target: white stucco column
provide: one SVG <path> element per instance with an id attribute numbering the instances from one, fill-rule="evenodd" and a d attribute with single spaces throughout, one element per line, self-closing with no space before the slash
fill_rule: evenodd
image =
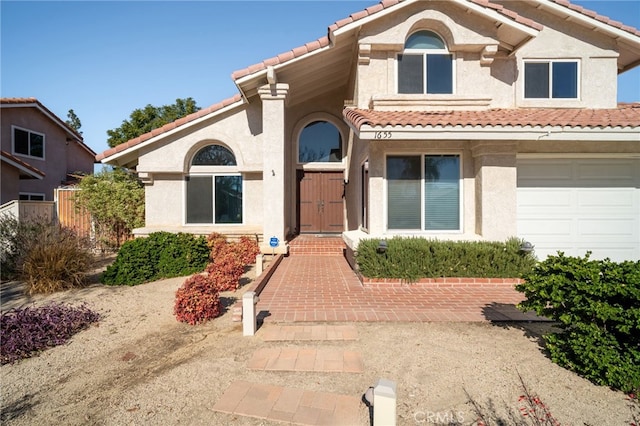
<path id="1" fill-rule="evenodd" d="M 264 253 L 286 253 L 285 228 L 285 108 L 289 88 L 288 84 L 279 83 L 266 85 L 259 88 L 259 92 L 262 102 L 263 138 L 263 217 L 264 239 L 261 248 Z M 271 238 L 278 238 L 280 245 L 274 249 L 269 244 Z"/>
<path id="2" fill-rule="evenodd" d="M 481 235 L 486 239 L 491 240 L 502 241 L 510 237 L 517 236 L 517 180 L 516 157 L 516 145 L 508 142 L 477 142 L 472 145 L 472 154 L 474 158 L 475 172 L 476 216 L 476 233 Z"/>

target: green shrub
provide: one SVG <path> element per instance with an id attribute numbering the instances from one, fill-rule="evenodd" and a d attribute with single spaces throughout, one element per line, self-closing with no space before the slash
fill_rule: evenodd
<path id="1" fill-rule="evenodd" d="M 208 262 L 210 252 L 205 238 L 183 233 L 155 232 L 144 238 L 139 238 L 128 241 L 122 245 L 113 264 L 108 267 L 102 277 L 102 282 L 109 285 L 135 285 L 160 279 L 187 275 L 203 271 Z"/>
<path id="2" fill-rule="evenodd" d="M 525 282 L 515 287 L 527 297 L 519 306 L 523 311 L 533 310 L 540 315 L 557 321 L 562 331 L 545 336 L 546 345 L 554 362 L 579 374 L 599 385 L 605 385 L 627 392 L 640 392 L 640 261 L 615 263 L 609 260 L 590 260 L 590 252 L 584 258 L 564 256 L 562 252 L 541 262 L 529 273 L 523 276 Z"/>
<path id="3" fill-rule="evenodd" d="M 395 237 L 386 240 L 387 246 L 386 252 L 378 253 L 379 239 L 361 240 L 358 246 L 356 261 L 361 274 L 370 278 L 399 278 L 412 281 L 422 278 L 457 277 L 515 278 L 530 270 L 536 262 L 533 255 L 520 253 L 521 240 L 513 238 L 504 243 L 498 242 L 443 241 L 412 237 Z"/>

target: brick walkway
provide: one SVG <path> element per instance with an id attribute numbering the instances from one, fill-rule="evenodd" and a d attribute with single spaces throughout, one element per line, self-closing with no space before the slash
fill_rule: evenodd
<path id="1" fill-rule="evenodd" d="M 524 314 L 516 309 L 515 305 L 524 297 L 511 286 L 501 285 L 490 287 L 446 287 L 408 286 L 384 288 L 364 288 L 342 255 L 316 256 L 298 255 L 284 258 L 260 295 L 260 300 L 257 306 L 260 318 L 267 322 L 362 321 L 460 321 L 533 321 L 541 319 L 533 314 Z"/>

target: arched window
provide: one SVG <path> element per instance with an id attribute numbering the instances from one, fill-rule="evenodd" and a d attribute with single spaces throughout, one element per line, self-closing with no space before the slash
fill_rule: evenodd
<path id="1" fill-rule="evenodd" d="M 192 161 L 191 165 L 209 165 L 218 166 L 237 165 L 235 157 L 231 151 L 225 147 L 220 145 L 208 145 L 197 152 Z"/>
<path id="2" fill-rule="evenodd" d="M 220 145 L 208 145 L 197 152 L 191 163 L 190 173 L 186 178 L 186 224 L 241 224 L 243 220 L 243 183 L 242 176 L 237 172 L 235 155 L 228 149 Z M 215 172 L 210 172 L 211 168 L 203 168 L 197 166 L 224 166 L 222 169 L 218 167 Z M 223 170 L 228 167 L 228 171 Z"/>
<path id="3" fill-rule="evenodd" d="M 329 122 L 325 121 L 314 121 L 306 126 L 302 131 L 299 138 L 298 151 L 298 163 L 321 162 L 342 162 L 342 140 L 341 135 L 336 126 Z"/>
<path id="4" fill-rule="evenodd" d="M 443 40 L 435 32 L 423 30 L 412 34 L 407 40 L 402 54 L 398 54 L 398 93 L 407 94 L 453 94 L 453 57 L 448 51 Z"/>

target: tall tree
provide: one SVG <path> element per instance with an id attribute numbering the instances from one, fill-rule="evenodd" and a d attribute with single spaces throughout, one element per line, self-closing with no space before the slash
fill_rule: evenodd
<path id="1" fill-rule="evenodd" d="M 82 125 L 80 120 L 76 114 L 75 113 L 73 109 L 70 109 L 67 114 L 67 118 L 68 118 L 65 122 L 67 125 L 80 134 L 82 134 L 81 130 L 80 129 Z"/>
<path id="2" fill-rule="evenodd" d="M 115 129 L 107 130 L 108 139 L 107 143 L 112 148 L 153 130 L 178 119 L 200 110 L 195 101 L 191 98 L 177 99 L 175 104 L 156 107 L 149 104 L 143 108 L 134 110 L 131 114 L 128 120 L 124 120 L 121 126 Z"/>

